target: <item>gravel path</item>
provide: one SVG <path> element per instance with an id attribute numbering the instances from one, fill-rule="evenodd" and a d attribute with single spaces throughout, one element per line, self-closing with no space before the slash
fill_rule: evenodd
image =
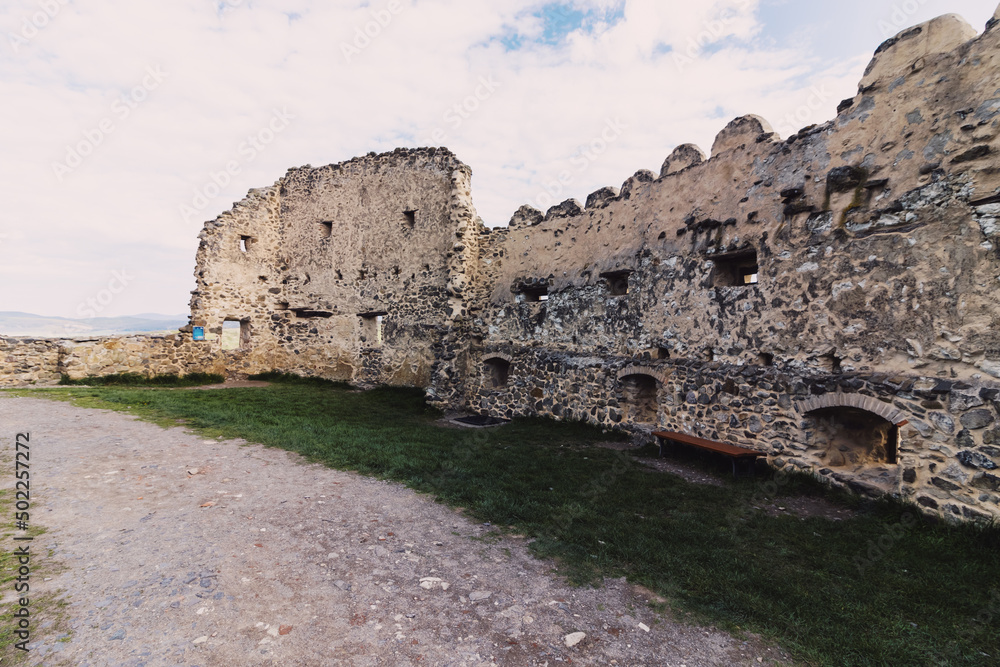
<path id="1" fill-rule="evenodd" d="M 601 589 L 574 589 L 552 573 L 552 563 L 536 560 L 517 537 L 498 537 L 487 527 L 404 487 L 311 464 L 290 453 L 237 441 L 208 441 L 181 428 L 163 429 L 120 413 L 82 409 L 43 399 L 0 396 L 0 450 L 9 469 L 16 432 L 31 432 L 32 519 L 49 530 L 34 542 L 32 594 L 57 593 L 68 603 L 63 621 L 44 630 L 36 624 L 27 664 L 94 666 L 223 665 L 586 665 L 649 665 L 666 666 L 786 664 L 787 656 L 760 641 L 742 641 L 717 630 L 680 624 L 652 611 L 647 593 L 620 580 L 607 580 Z M 585 632 L 583 640 L 568 648 L 567 634 Z M 13 487 L 13 475 L 6 471 L 2 485 Z"/>

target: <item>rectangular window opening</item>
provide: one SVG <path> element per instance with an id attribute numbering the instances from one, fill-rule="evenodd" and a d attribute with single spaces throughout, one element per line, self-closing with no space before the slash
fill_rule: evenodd
<path id="1" fill-rule="evenodd" d="M 837 355 L 836 351 L 832 351 L 824 355 L 821 355 L 818 360 L 822 370 L 828 373 L 842 373 L 841 363 L 843 359 Z"/>
<path id="2" fill-rule="evenodd" d="M 239 244 L 240 252 L 247 253 L 252 243 L 252 238 L 249 236 L 241 236 Z"/>
<path id="3" fill-rule="evenodd" d="M 321 238 L 330 238 L 332 234 L 333 222 L 331 221 L 321 221 L 320 226 Z"/>
<path id="4" fill-rule="evenodd" d="M 748 251 L 713 257 L 714 267 L 712 281 L 714 286 L 733 287 L 741 287 L 749 285 L 755 285 L 759 283 L 759 269 L 756 251 L 752 249 Z"/>
<path id="5" fill-rule="evenodd" d="M 627 295 L 629 287 L 629 277 L 632 272 L 628 270 L 605 272 L 600 274 L 600 277 L 606 280 L 608 284 L 609 292 L 610 296 L 618 296 Z"/>
<path id="6" fill-rule="evenodd" d="M 542 302 L 547 301 L 549 297 L 547 284 L 541 286 L 525 287 L 519 292 L 524 302 Z"/>
<path id="7" fill-rule="evenodd" d="M 223 350 L 229 351 L 249 349 L 250 340 L 250 325 L 249 320 L 242 320 L 228 319 L 223 322 L 221 337 L 221 346 Z"/>
<path id="8" fill-rule="evenodd" d="M 379 347 L 383 344 L 384 334 L 384 318 L 389 313 L 383 312 L 371 312 L 359 314 L 361 328 L 360 335 L 360 339 L 362 344 L 368 347 Z"/>
<path id="9" fill-rule="evenodd" d="M 404 210 L 403 213 L 403 223 L 407 228 L 412 229 L 415 227 L 417 210 Z"/>

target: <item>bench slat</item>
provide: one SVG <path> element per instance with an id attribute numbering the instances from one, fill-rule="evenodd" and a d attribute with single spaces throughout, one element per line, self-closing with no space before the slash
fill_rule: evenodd
<path id="1" fill-rule="evenodd" d="M 663 431 L 656 431 L 651 434 L 658 438 L 672 440 L 719 453 L 735 458 L 754 458 L 764 456 L 761 452 L 738 446 L 709 440 L 682 433 Z"/>

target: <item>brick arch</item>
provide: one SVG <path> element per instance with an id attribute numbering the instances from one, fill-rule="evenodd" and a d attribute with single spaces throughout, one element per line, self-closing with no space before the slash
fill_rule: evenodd
<path id="1" fill-rule="evenodd" d="M 870 396 L 859 394 L 837 392 L 809 398 L 803 401 L 799 401 L 794 404 L 796 411 L 803 414 L 826 408 L 837 407 L 851 407 L 867 411 L 877 415 L 897 426 L 902 426 L 908 423 L 907 415 L 902 411 L 889 404 Z"/>
<path id="2" fill-rule="evenodd" d="M 645 375 L 653 378 L 662 384 L 667 382 L 668 374 L 658 369 L 654 368 L 634 365 L 631 365 L 624 368 L 617 373 L 616 378 L 619 382 L 622 378 L 632 375 Z"/>
<path id="3" fill-rule="evenodd" d="M 510 355 L 502 353 L 489 353 L 484 356 L 482 360 L 484 363 L 492 360 L 497 359 L 505 361 L 509 364 L 513 364 L 513 359 Z"/>

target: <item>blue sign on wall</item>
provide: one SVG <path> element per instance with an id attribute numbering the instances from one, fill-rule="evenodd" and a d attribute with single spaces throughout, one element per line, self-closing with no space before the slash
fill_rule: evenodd
<path id="1" fill-rule="evenodd" d="M 192 330 L 192 339 L 195 341 L 205 341 L 205 336 L 204 327 L 200 326 L 195 326 Z"/>

